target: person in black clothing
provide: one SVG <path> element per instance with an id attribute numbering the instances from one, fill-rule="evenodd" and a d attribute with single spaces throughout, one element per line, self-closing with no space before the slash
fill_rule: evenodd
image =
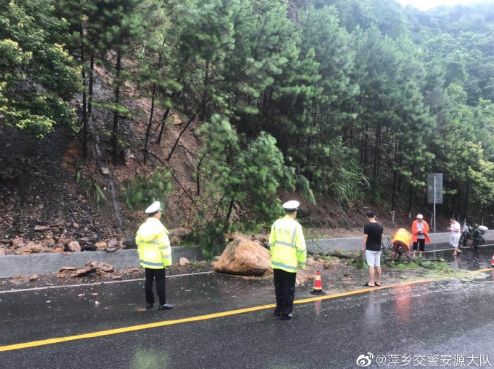
<path id="1" fill-rule="evenodd" d="M 365 255 L 368 266 L 369 274 L 369 282 L 365 285 L 370 287 L 381 286 L 381 281 L 382 271 L 380 265 L 381 249 L 381 245 L 383 230 L 383 226 L 376 221 L 376 214 L 372 209 L 367 212 L 368 223 L 364 227 L 364 233 L 362 251 Z M 375 277 L 377 273 L 377 279 Z"/>
<path id="2" fill-rule="evenodd" d="M 473 244 L 471 245 L 475 248 L 473 249 L 478 249 L 480 245 L 484 243 L 485 241 L 483 237 L 483 233 L 481 229 L 482 226 L 478 226 L 480 225 L 477 223 L 475 223 L 472 229 L 471 234 Z"/>

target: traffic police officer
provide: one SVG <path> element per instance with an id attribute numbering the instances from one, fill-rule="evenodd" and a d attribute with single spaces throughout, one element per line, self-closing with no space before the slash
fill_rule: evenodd
<path id="1" fill-rule="evenodd" d="M 292 318 L 293 314 L 293 305 L 295 290 L 295 282 L 297 269 L 304 269 L 306 262 L 306 245 L 301 226 L 296 220 L 297 210 L 300 204 L 298 201 L 292 200 L 283 204 L 286 215 L 274 222 L 272 226 L 269 241 L 271 256 L 271 262 L 274 273 L 274 282 L 276 298 L 276 308 L 273 315 L 280 317 L 281 320 L 288 320 Z"/>
<path id="2" fill-rule="evenodd" d="M 172 309 L 173 305 L 166 303 L 166 290 L 165 285 L 166 267 L 171 265 L 171 248 L 168 236 L 168 231 L 160 221 L 161 215 L 161 209 L 160 202 L 156 201 L 147 208 L 145 212 L 148 216 L 147 221 L 140 226 L 136 236 L 136 243 L 138 247 L 139 258 L 141 267 L 145 268 L 145 283 L 146 309 L 152 309 L 154 304 L 153 285 L 153 280 L 156 280 L 156 288 L 159 300 L 159 310 L 165 310 Z"/>

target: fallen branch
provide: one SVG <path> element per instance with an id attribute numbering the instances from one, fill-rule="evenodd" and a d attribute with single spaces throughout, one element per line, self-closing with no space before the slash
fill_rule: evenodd
<path id="1" fill-rule="evenodd" d="M 182 136 L 189 127 L 196 117 L 203 109 L 203 107 L 201 107 L 191 116 L 180 133 L 171 150 L 166 160 L 166 161 L 170 161 L 171 158 L 177 146 L 180 141 Z M 211 97 L 204 102 L 204 104 L 207 104 L 211 99 Z"/>

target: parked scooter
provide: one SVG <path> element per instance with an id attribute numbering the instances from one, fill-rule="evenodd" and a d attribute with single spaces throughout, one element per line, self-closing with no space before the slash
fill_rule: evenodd
<path id="1" fill-rule="evenodd" d="M 477 250 L 481 244 L 485 243 L 484 236 L 488 229 L 486 226 L 482 225 L 475 224 L 472 226 L 467 225 L 465 221 L 463 226 L 462 233 L 460 237 L 459 244 L 460 248 L 464 248 L 470 245 L 471 243 L 471 247 L 475 250 Z"/>

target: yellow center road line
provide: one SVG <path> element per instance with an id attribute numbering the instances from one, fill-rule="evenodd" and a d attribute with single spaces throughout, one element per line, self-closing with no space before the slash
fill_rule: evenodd
<path id="1" fill-rule="evenodd" d="M 485 268 L 471 271 L 469 272 L 476 273 L 482 273 L 490 271 L 494 271 L 494 268 L 492 267 L 488 268 Z"/>
<path id="2" fill-rule="evenodd" d="M 269 309 L 275 307 L 274 303 L 273 304 L 264 305 L 209 314 L 173 320 L 161 321 L 150 323 L 113 329 L 105 330 L 83 334 L 63 337 L 54 338 L 28 342 L 17 344 L 2 346 L 0 346 L 0 352 L 5 351 L 17 350 L 22 349 L 47 345 L 58 343 L 84 339 L 94 338 L 112 335 L 137 331 L 148 329 L 187 323 L 212 319 L 247 313 Z"/>
<path id="3" fill-rule="evenodd" d="M 46 339 L 8 345 L 0 346 L 0 352 L 18 350 L 66 342 L 107 336 L 156 328 L 195 322 L 208 320 L 249 313 L 271 309 L 275 307 L 275 303 L 226 311 L 184 318 L 172 320 L 168 320 L 136 325 L 113 329 L 99 331 L 76 335 Z M 319 301 L 328 300 L 363 294 L 374 291 L 397 288 L 405 286 L 428 283 L 438 281 L 437 279 L 425 279 L 379 287 L 372 287 L 344 292 L 301 299 L 294 301 L 295 304 L 305 304 Z M 474 273 L 481 273 L 494 270 L 491 268 L 486 268 L 471 272 Z"/>

